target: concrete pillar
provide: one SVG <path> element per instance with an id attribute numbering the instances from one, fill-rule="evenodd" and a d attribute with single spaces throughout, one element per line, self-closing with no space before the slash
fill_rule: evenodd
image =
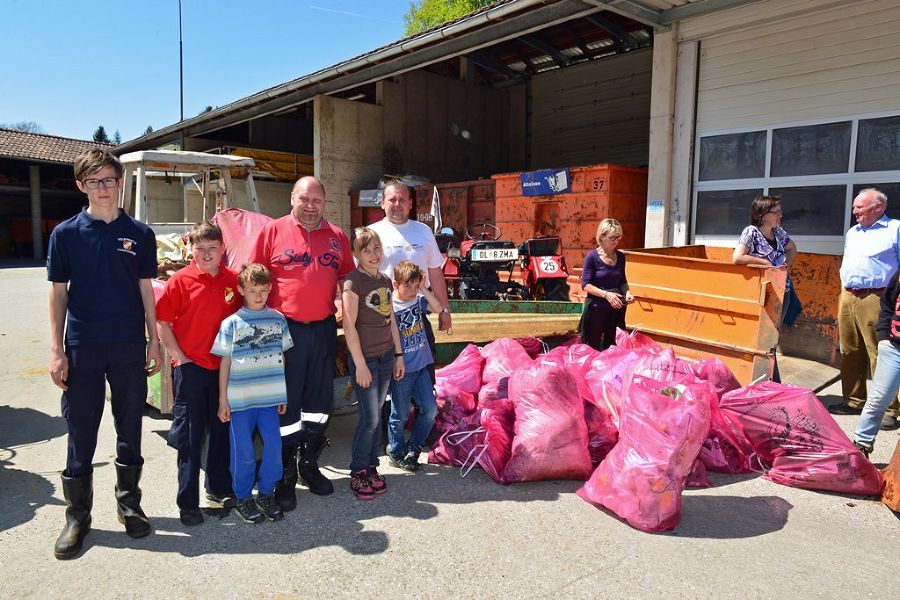
<path id="1" fill-rule="evenodd" d="M 651 90 L 649 148 L 648 198 L 646 220 L 645 247 L 659 247 L 669 244 L 669 217 L 671 206 L 673 131 L 676 83 L 677 25 L 673 25 L 669 30 L 654 32 Z"/>
<path id="2" fill-rule="evenodd" d="M 679 43 L 677 48 L 675 98 L 672 151 L 671 196 L 668 222 L 670 235 L 667 240 L 667 245 L 687 245 L 690 241 L 692 204 L 692 189 L 696 107 L 699 49 L 699 41 Z"/>
<path id="3" fill-rule="evenodd" d="M 34 260 L 44 260 L 42 229 L 41 225 L 42 221 L 42 207 L 40 177 L 40 169 L 38 165 L 29 165 L 32 229 L 33 251 Z"/>

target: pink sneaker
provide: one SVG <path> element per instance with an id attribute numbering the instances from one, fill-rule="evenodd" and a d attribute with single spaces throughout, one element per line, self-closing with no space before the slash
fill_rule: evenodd
<path id="1" fill-rule="evenodd" d="M 387 486 L 385 478 L 379 474 L 376 467 L 374 466 L 368 468 L 368 482 L 374 494 L 379 495 L 385 493 L 387 490 Z"/>
<path id="2" fill-rule="evenodd" d="M 351 472 L 350 488 L 356 496 L 356 497 L 362 500 L 370 500 L 374 498 L 375 494 L 369 482 L 367 472 L 363 470 Z"/>

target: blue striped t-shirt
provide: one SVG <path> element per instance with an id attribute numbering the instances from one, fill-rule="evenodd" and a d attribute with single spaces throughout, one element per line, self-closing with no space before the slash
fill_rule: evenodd
<path id="1" fill-rule="evenodd" d="M 243 307 L 223 321 L 211 350 L 213 354 L 232 359 L 227 389 L 228 404 L 232 411 L 275 406 L 287 403 L 283 352 L 294 346 L 285 317 L 279 312 L 268 307 L 258 311 Z"/>

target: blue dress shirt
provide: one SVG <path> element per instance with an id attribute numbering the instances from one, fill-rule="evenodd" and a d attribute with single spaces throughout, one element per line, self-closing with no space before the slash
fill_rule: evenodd
<path id="1" fill-rule="evenodd" d="M 858 224 L 850 228 L 845 237 L 844 253 L 840 271 L 842 287 L 854 289 L 883 288 L 887 286 L 895 272 L 900 268 L 900 220 L 891 219 L 885 216 L 866 229 Z"/>

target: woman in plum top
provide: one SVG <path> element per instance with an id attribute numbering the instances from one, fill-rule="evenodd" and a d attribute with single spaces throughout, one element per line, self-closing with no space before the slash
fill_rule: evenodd
<path id="1" fill-rule="evenodd" d="M 597 248 L 591 250 L 585 258 L 581 280 L 582 288 L 589 295 L 585 302 L 582 323 L 582 342 L 598 350 L 603 350 L 615 343 L 616 327 L 625 329 L 625 314 L 627 305 L 633 302 L 634 298 L 629 290 L 625 270 L 625 254 L 616 250 L 622 236 L 622 228 L 618 220 L 606 218 L 599 223 L 596 235 Z"/>

